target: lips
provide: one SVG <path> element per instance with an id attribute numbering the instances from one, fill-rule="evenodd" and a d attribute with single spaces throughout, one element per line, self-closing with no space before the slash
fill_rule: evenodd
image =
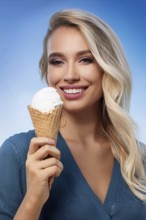
<path id="1" fill-rule="evenodd" d="M 63 89 L 64 92 L 68 94 L 77 94 L 82 92 L 83 91 L 85 90 L 83 89 L 79 88 L 81 89 Z"/>
<path id="2" fill-rule="evenodd" d="M 60 87 L 61 91 L 62 90 L 64 98 L 71 100 L 75 100 L 81 98 L 84 94 L 85 90 L 89 87 L 87 86 L 67 86 L 69 85 Z"/>

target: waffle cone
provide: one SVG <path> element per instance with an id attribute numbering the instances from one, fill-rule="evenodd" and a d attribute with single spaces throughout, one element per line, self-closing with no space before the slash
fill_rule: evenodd
<path id="1" fill-rule="evenodd" d="M 43 113 L 29 106 L 28 107 L 29 112 L 31 117 L 32 122 L 35 129 L 36 136 L 41 137 L 47 137 L 52 139 L 56 139 L 57 137 L 58 132 L 60 124 L 60 121 L 62 109 L 62 105 L 55 107 L 53 110 L 46 113 Z"/>

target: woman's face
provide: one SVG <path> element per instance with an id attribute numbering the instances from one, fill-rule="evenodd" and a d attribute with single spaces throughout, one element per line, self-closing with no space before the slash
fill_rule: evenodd
<path id="1" fill-rule="evenodd" d="M 98 102 L 102 95 L 102 81 L 103 73 L 99 67 L 93 56 L 90 51 L 89 47 L 87 43 L 78 29 L 71 27 L 60 27 L 54 31 L 50 37 L 48 41 L 47 51 L 48 53 L 48 60 L 47 79 L 49 86 L 55 87 L 58 91 L 61 97 L 64 102 L 64 109 L 74 112 L 87 110 L 88 109 L 94 108 L 98 106 Z"/>

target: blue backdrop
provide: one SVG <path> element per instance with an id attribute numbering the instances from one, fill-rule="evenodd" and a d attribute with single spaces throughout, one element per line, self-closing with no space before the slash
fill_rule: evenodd
<path id="1" fill-rule="evenodd" d="M 87 10 L 96 14 L 109 24 L 115 31 L 121 40 L 121 41 L 131 69 L 133 74 L 133 91 L 130 114 L 139 126 L 138 136 L 140 140 L 146 143 L 146 115 L 145 117 L 146 109 L 145 87 L 146 85 L 146 21 L 146 0 L 80 0 L 76 1 L 72 0 L 6 0 L 0 0 L 0 83 L 0 145 L 4 140 L 4 139 L 15 133 L 32 129 L 32 124 L 27 110 L 27 106 L 30 102 L 33 95 L 37 90 L 45 86 L 45 83 L 41 81 L 38 64 L 42 51 L 42 42 L 47 29 L 49 17 L 54 11 L 69 8 L 77 8 Z"/>

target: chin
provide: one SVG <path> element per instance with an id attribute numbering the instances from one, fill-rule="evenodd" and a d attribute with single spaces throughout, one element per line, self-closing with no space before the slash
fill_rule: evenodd
<path id="1" fill-rule="evenodd" d="M 64 104 L 64 110 L 69 113 L 71 114 L 75 114 L 79 113 L 79 114 L 85 111 L 85 109 L 88 109 L 84 106 L 79 105 L 81 104 L 75 103 L 74 104 L 72 103 L 68 104 Z"/>

